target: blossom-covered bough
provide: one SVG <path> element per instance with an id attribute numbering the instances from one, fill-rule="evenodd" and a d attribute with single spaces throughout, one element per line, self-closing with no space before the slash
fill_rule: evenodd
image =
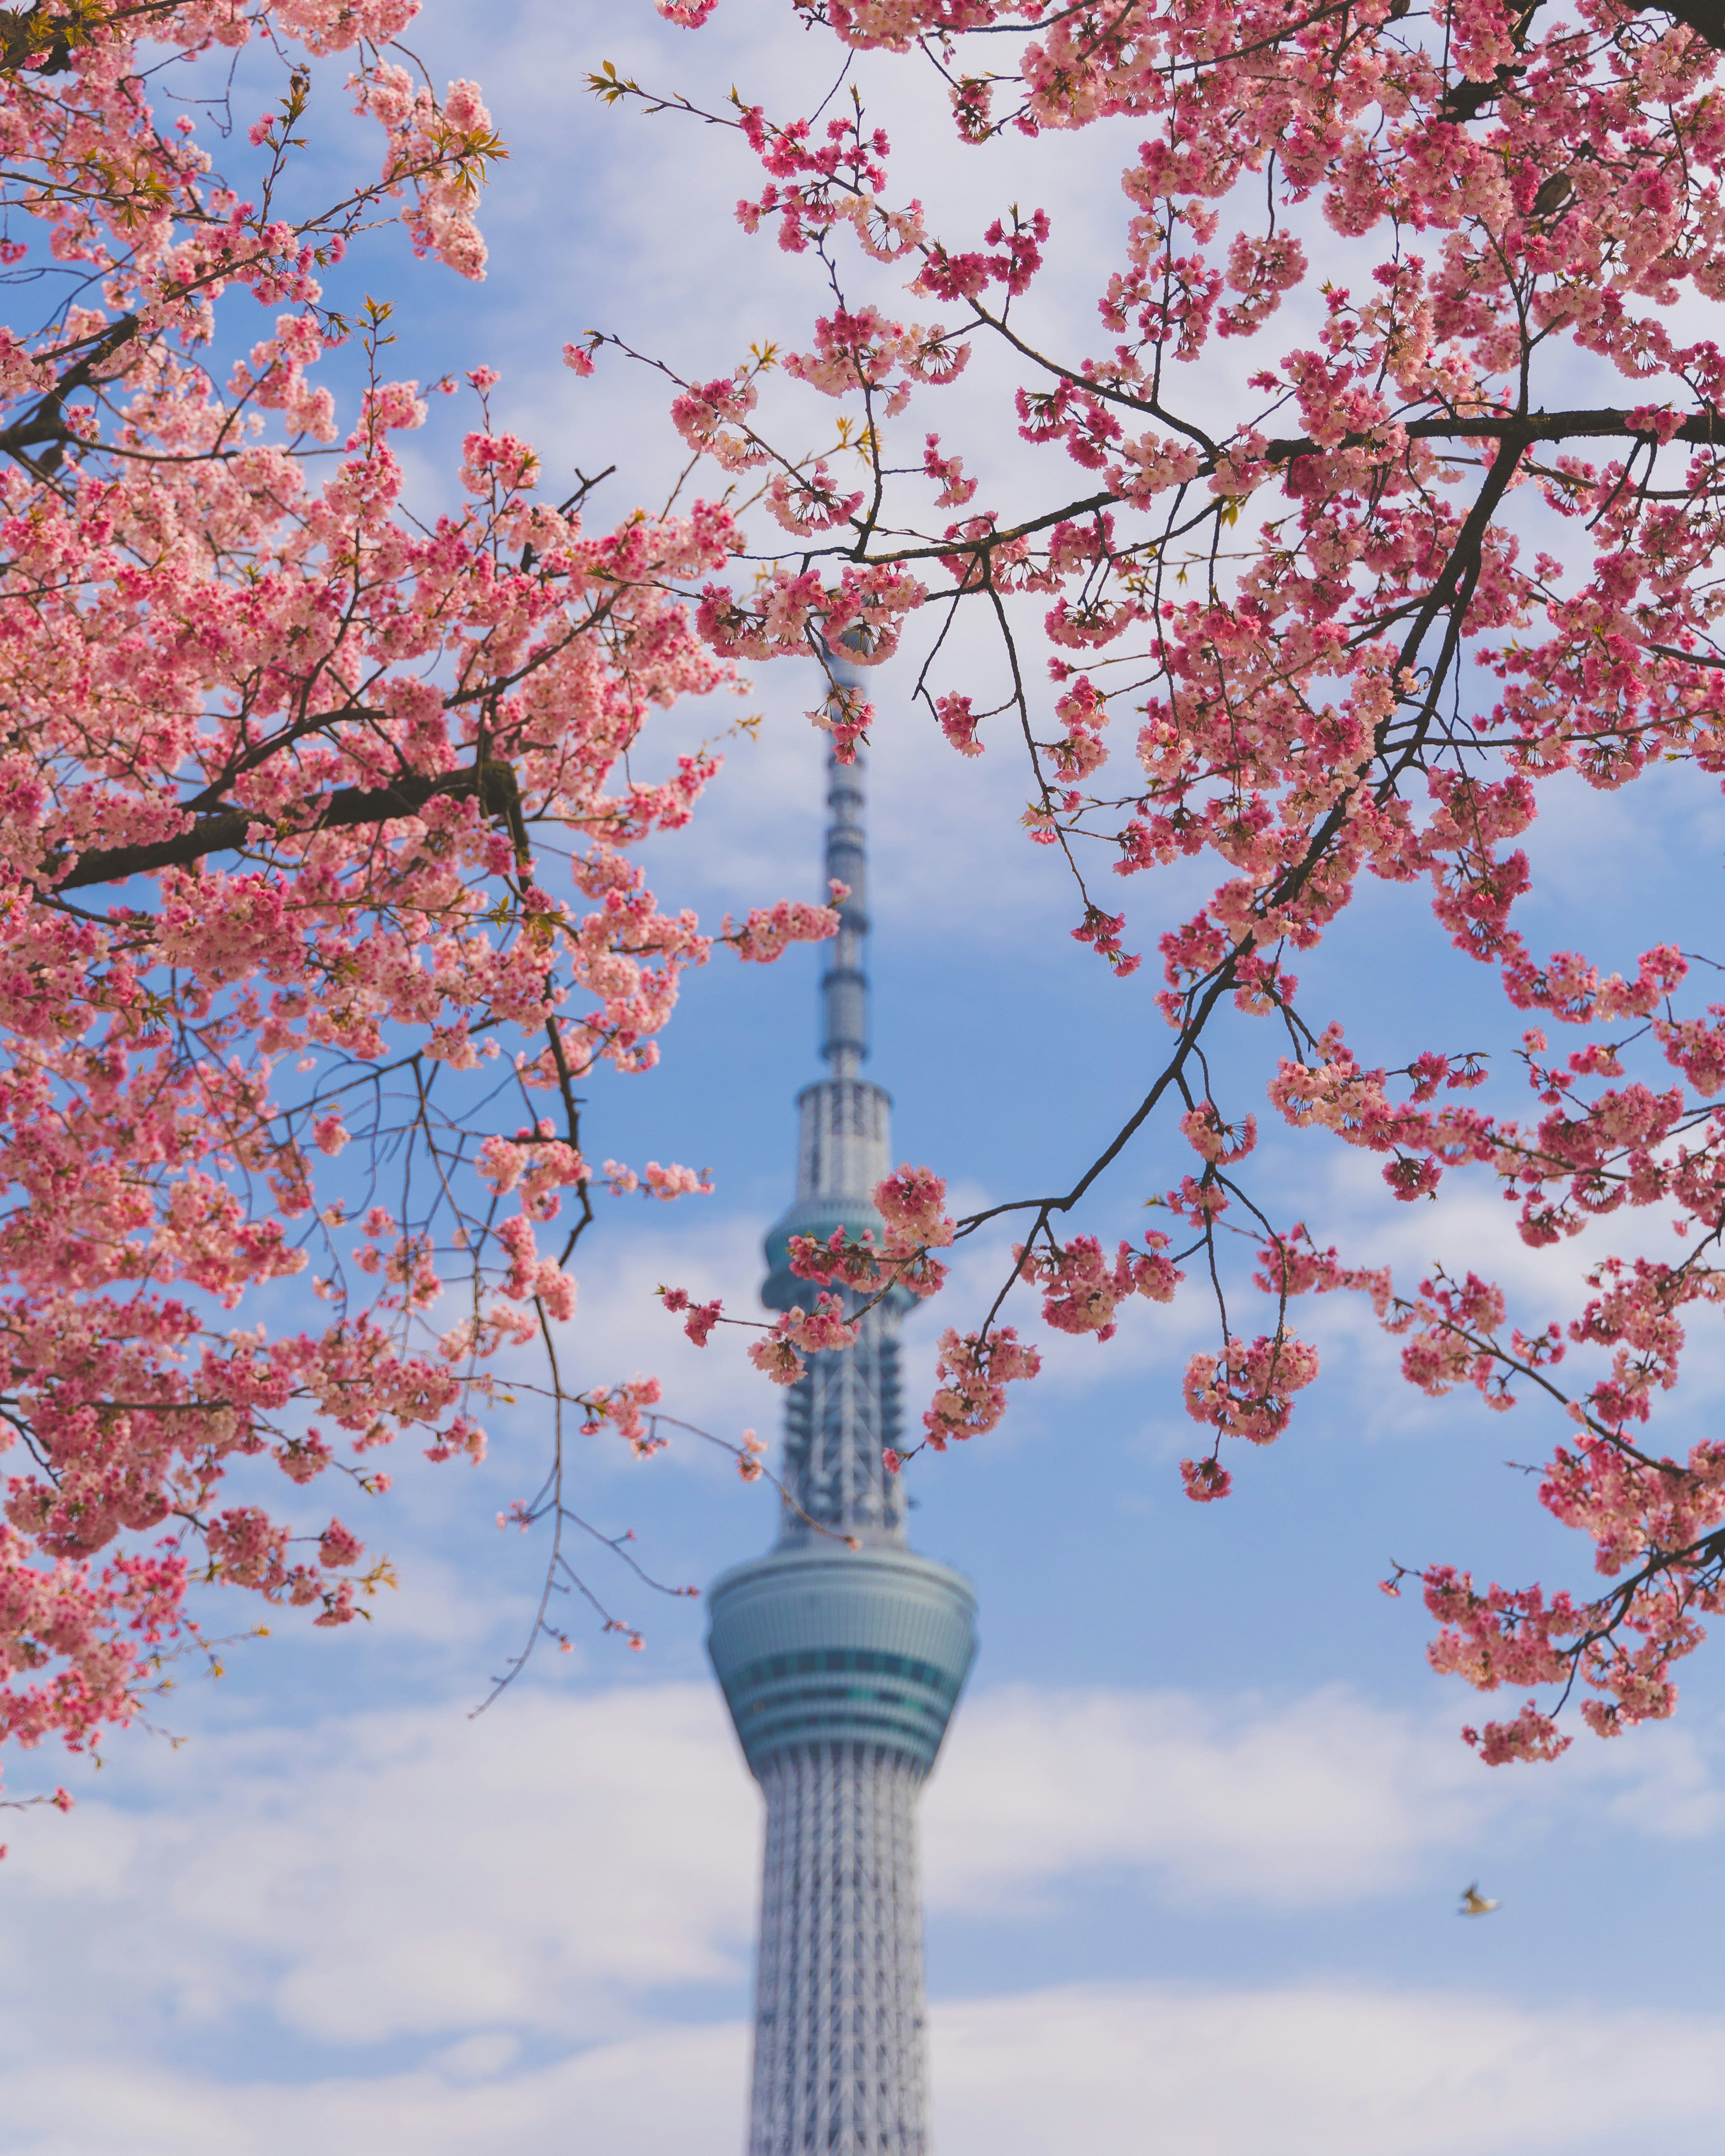
<path id="1" fill-rule="evenodd" d="M 394 46 L 413 0 L 45 1 L 0 17 L 0 257 L 29 320 L 0 331 L 0 1738 L 87 1743 L 135 1712 L 163 1656 L 198 1640 L 187 1584 L 223 1581 L 340 1625 L 383 1574 L 314 1484 L 337 1474 L 376 1493 L 376 1448 L 411 1432 L 434 1460 L 483 1455 L 482 1413 L 499 1353 L 545 1342 L 574 1306 L 570 1253 L 592 1214 L 579 1089 L 596 1066 L 648 1069 L 684 970 L 724 940 L 749 960 L 833 931 L 829 908 L 782 904 L 714 931 L 657 907 L 629 850 L 686 823 L 716 761 L 708 751 L 669 758 L 658 780 L 625 763 L 655 709 L 727 685 L 732 668 L 702 646 L 678 588 L 721 570 L 737 541 L 729 512 L 702 505 L 589 531 L 580 486 L 558 506 L 530 448 L 485 417 L 490 371 L 433 387 L 480 400 L 441 516 L 409 516 L 393 439 L 426 416 L 417 384 L 387 375 L 387 306 L 337 311 L 322 287 L 367 230 L 406 222 L 414 251 L 475 279 L 485 259 L 473 210 L 498 138 L 471 83 L 437 96 Z M 648 1446 L 653 1383 L 588 1369 L 547 1380 L 557 1409 Z M 352 130 L 307 148 L 314 100 L 380 127 L 351 187 L 331 181 Z M 691 1169 L 605 1163 L 600 1179 L 670 1199 L 706 1186 Z M 223 85 L 272 71 L 280 100 L 247 130 Z M 346 423 L 318 363 L 347 346 Z M 534 1513 L 565 1528 L 561 1455 Z"/>
<path id="2" fill-rule="evenodd" d="M 926 1173 L 882 1188 L 886 1245 L 800 1250 L 798 1270 L 856 1298 L 908 1270 L 932 1293 L 942 1246 L 1007 1214 L 1025 1224 L 999 1298 L 946 1339 L 927 1443 L 986 1430 L 1035 1357 L 999 1319 L 1010 1291 L 1034 1284 L 1052 1327 L 1106 1337 L 1126 1296 L 1166 1300 L 1192 1269 L 1214 1286 L 1222 1337 L 1188 1368 L 1185 1401 L 1209 1441 L 1183 1471 L 1194 1499 L 1225 1496 L 1224 1440 L 1274 1440 L 1317 1363 L 1288 1322 L 1296 1297 L 1344 1289 L 1367 1294 L 1427 1394 L 1473 1384 L 1494 1408 L 1539 1398 L 1568 1422 L 1541 1486 L 1549 1511 L 1592 1537 L 1605 1588 L 1592 1599 L 1480 1587 L 1446 1567 L 1420 1570 L 1441 1668 L 1536 1696 L 1473 1738 L 1492 1762 L 1562 1749 L 1555 1709 L 1579 1685 L 1585 1720 L 1602 1735 L 1672 1709 L 1671 1667 L 1725 1601 L 1725 1443 L 1666 1452 L 1653 1412 L 1677 1380 L 1688 1308 L 1725 1298 L 1725 1003 L 1708 1003 L 1709 960 L 1660 944 L 1625 975 L 1530 946 L 1515 919 L 1531 870 L 1518 844 L 1558 773 L 1609 790 L 1669 765 L 1724 773 L 1725 353 L 1712 334 L 1725 290 L 1725 15 L 1716 4 L 1630 7 L 1601 0 L 795 0 L 794 14 L 845 55 L 892 54 L 934 71 L 965 142 L 1017 138 L 993 222 L 958 230 L 893 184 L 891 146 L 850 82 L 811 120 L 645 88 L 608 67 L 591 80 L 599 96 L 732 127 L 761 170 L 737 215 L 809 262 L 822 288 L 814 331 L 677 390 L 671 415 L 690 444 L 788 533 L 747 582 L 712 581 L 700 619 L 718 655 L 753 659 L 835 638 L 867 663 L 932 619 L 916 693 L 961 755 L 981 754 L 991 721 L 1019 736 L 1031 772 L 1029 838 L 1065 855 L 1077 889 L 1076 935 L 1124 977 L 1138 967 L 1112 883 L 1213 858 L 1214 891 L 1159 937 L 1168 1047 L 1111 1144 L 1066 1187 L 953 1220 Z M 1462 1168 L 1497 1178 L 1536 1250 L 1633 1208 L 1663 1250 L 1601 1258 L 1582 1304 L 1518 1330 L 1497 1286 L 1472 1274 L 1404 1287 L 1260 1210 L 1244 1178 L 1266 1085 L 1271 1110 L 1381 1157 L 1389 1191 L 1409 1202 Z M 1526 1019 L 1520 1072 L 1419 1039 L 1381 1068 L 1302 998 L 1292 967 L 1375 880 L 1427 886 L 1440 928 Z M 1147 1123 L 1185 1158 L 1161 1199 L 1178 1232 L 1108 1254 L 1066 1220 Z M 1091 126 L 1125 153 L 1122 208 L 1093 212 L 1081 240 L 1031 203 L 1040 141 Z M 1226 1259 L 1240 1235 L 1275 1321 L 1240 1328 Z M 840 400 L 837 434 L 805 452 L 787 380 Z M 1012 402 L 941 393 L 988 346 Z M 993 621 L 1004 660 L 993 670 L 951 629 L 970 610 Z M 1280 1042 L 1256 1078 L 1232 1012 L 1266 1019 Z M 1101 245 L 1112 248 L 1086 331 L 1070 288 Z M 855 696 L 823 714 L 844 754 L 873 717 Z M 792 1376 L 803 1312 L 756 1353 Z M 661 13 L 698 28 L 713 0 L 660 0 Z M 1505 1086 L 1524 1073 L 1538 1106 L 1519 1114 Z"/>

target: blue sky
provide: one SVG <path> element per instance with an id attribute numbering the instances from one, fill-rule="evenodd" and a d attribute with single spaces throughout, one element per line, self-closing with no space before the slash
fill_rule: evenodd
<path id="1" fill-rule="evenodd" d="M 1205 1331 L 1201 1305 L 1134 1310 L 1112 1347 L 1064 1340 L 997 1435 L 916 1468 L 915 1540 L 977 1581 L 983 1652 L 925 1808 L 937 2140 L 943 2156 L 1204 2148 L 1209 2156 L 1615 2151 L 1631 2133 L 1681 2156 L 1713 2148 L 1725 2082 L 1725 1985 L 1712 1943 L 1725 1806 L 1725 1682 L 1705 1651 L 1686 1670 L 1681 1721 L 1535 1770 L 1483 1770 L 1455 1738 L 1478 1703 L 1425 1670 L 1424 1614 L 1376 1591 L 1389 1563 L 1453 1559 L 1492 1577 L 1584 1584 L 1584 1549 L 1541 1515 L 1517 1460 L 1543 1457 L 1552 1427 L 1413 1394 L 1366 1313 L 1333 1300 L 1304 1315 L 1326 1364 L 1286 1440 L 1241 1463 L 1227 1505 L 1188 1504 L 1174 1468 L 1192 1442 L 1177 1378 Z M 480 1470 L 398 1461 L 395 1493 L 357 1524 L 402 1575 L 371 1625 L 240 1646 L 220 1685 L 190 1681 L 92 1768 L 24 1758 L 13 1789 L 69 1783 L 78 1810 L 15 1816 L 0 1885 L 0 2152 L 8 2156 L 410 2150 L 429 2156 L 726 2156 L 741 2144 L 758 1809 L 702 1660 L 699 1604 L 653 1601 L 595 1569 L 594 1584 L 649 1633 L 638 1656 L 593 1635 L 470 1718 L 529 1618 L 539 1552 L 493 1521 L 536 1481 L 545 1435 L 523 1405 Z M 694 38 L 630 8 L 432 4 L 412 37 L 435 74 L 477 76 L 513 149 L 486 205 L 491 278 L 471 290 L 386 247 L 354 276 L 396 300 L 403 372 L 499 366 L 496 411 L 561 467 L 622 466 L 598 501 L 608 515 L 654 499 L 680 459 L 657 386 L 610 361 L 585 385 L 557 363 L 563 339 L 600 326 L 710 375 L 764 335 L 795 337 L 817 300 L 798 265 L 734 231 L 726 206 L 752 182 L 728 136 L 596 106 L 580 83 L 605 58 L 657 85 L 807 103 L 828 55 L 769 0 L 733 0 Z M 1014 831 L 1024 782 L 1004 744 L 964 765 L 906 706 L 907 665 L 885 672 L 871 785 L 877 1078 L 895 1091 L 899 1154 L 938 1166 L 968 1203 L 1062 1181 L 1106 1137 L 1163 1037 L 1151 968 L 1124 984 L 1067 938 L 1072 906 L 1052 861 Z M 814 952 L 692 978 L 657 1072 L 595 1089 L 593 1152 L 711 1165 L 711 1199 L 609 1207 L 586 1260 L 571 1342 L 589 1378 L 659 1369 L 673 1411 L 722 1430 L 776 1424 L 778 1398 L 732 1354 L 689 1348 L 652 1301 L 660 1279 L 748 1299 L 762 1231 L 790 1194 L 795 1088 L 816 1074 Z M 1673 775 L 1613 798 L 1557 788 L 1531 847 L 1542 880 L 1528 934 L 1621 965 L 1661 936 L 1707 948 L 1725 830 L 1718 796 Z M 655 849 L 660 897 L 712 913 L 818 891 L 822 783 L 806 669 L 760 670 L 761 740 L 737 745 L 694 829 Z M 1507 1049 L 1517 1033 L 1408 892 L 1382 888 L 1303 973 L 1314 999 L 1396 1060 L 1424 1045 Z M 1373 1163 L 1266 1128 L 1262 1172 L 1276 1211 L 1408 1271 L 1483 1251 L 1530 1316 L 1553 1296 L 1490 1189 L 1456 1178 L 1434 1205 L 1388 1204 Z M 637 1465 L 596 1443 L 581 1463 L 583 1505 L 608 1532 L 629 1526 L 660 1577 L 700 1583 L 772 1537 L 772 1499 L 698 1446 Z M 1077 304 L 1123 214 L 1105 139 L 1038 146 L 1069 256 L 1046 305 Z M 1027 178 L 954 149 L 884 64 L 862 72 L 907 141 L 917 187 L 966 214 Z M 1126 1233 L 1184 1163 L 1153 1131 L 1082 1224 Z M 1698 1342 L 1671 1441 L 1716 1415 L 1725 1364 Z M 418 500 L 432 506 L 457 411 L 407 446 Z M 1183 891 L 1129 888 L 1137 949 L 1179 915 Z M 928 1380 L 938 1307 L 909 1328 L 910 1396 Z M 730 709 L 672 714 L 666 750 L 727 723 Z M 1006 430 L 965 443 L 973 468 L 1011 475 Z M 1455 1896 L 1475 1876 L 1503 1906 L 1486 1922 L 1458 1922 Z M 1262 1086 L 1264 1042 L 1242 1026 L 1240 1106 Z M 964 1256 L 955 1294 L 979 1295 L 999 1251 Z"/>

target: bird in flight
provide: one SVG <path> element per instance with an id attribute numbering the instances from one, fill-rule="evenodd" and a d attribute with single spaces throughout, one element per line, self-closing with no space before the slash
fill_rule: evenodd
<path id="1" fill-rule="evenodd" d="M 1457 1913 L 1469 1917 L 1481 1917 L 1497 1910 L 1500 1905 L 1497 1900 L 1481 1896 L 1476 1881 L 1471 1884 L 1462 1895 Z"/>

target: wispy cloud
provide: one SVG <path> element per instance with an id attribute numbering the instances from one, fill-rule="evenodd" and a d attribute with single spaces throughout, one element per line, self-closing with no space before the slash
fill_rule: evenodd
<path id="1" fill-rule="evenodd" d="M 1690 2156 L 1717 2146 L 1717 2110 L 1725 2097 L 1725 2027 L 1709 2016 L 1526 2010 L 1491 1997 L 1337 1987 L 1189 1993 L 1160 1986 L 1063 1989 L 1014 1999 L 953 2002 L 935 2014 L 937 2123 L 944 2156 L 1039 2156 L 1053 2148 L 1083 2148 L 1086 2156 L 1139 2156 L 1148 2147 L 1235 2156 L 1498 2156 L 1544 2150 L 1585 2156 L 1630 2144 Z"/>

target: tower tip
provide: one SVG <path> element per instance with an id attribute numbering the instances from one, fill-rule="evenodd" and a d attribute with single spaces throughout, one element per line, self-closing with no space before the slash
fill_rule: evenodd
<path id="1" fill-rule="evenodd" d="M 847 886 L 849 895 L 839 907 L 839 931 L 829 949 L 829 963 L 822 979 L 823 1039 L 820 1050 L 833 1078 L 855 1078 L 868 1055 L 869 988 L 865 946 L 869 928 L 866 856 L 863 820 L 865 803 L 863 752 L 859 747 L 851 763 L 842 764 L 834 754 L 828 758 L 828 824 L 825 854 L 826 877 Z M 856 686 L 855 664 L 834 653 L 827 660 L 833 679 L 844 687 Z"/>

